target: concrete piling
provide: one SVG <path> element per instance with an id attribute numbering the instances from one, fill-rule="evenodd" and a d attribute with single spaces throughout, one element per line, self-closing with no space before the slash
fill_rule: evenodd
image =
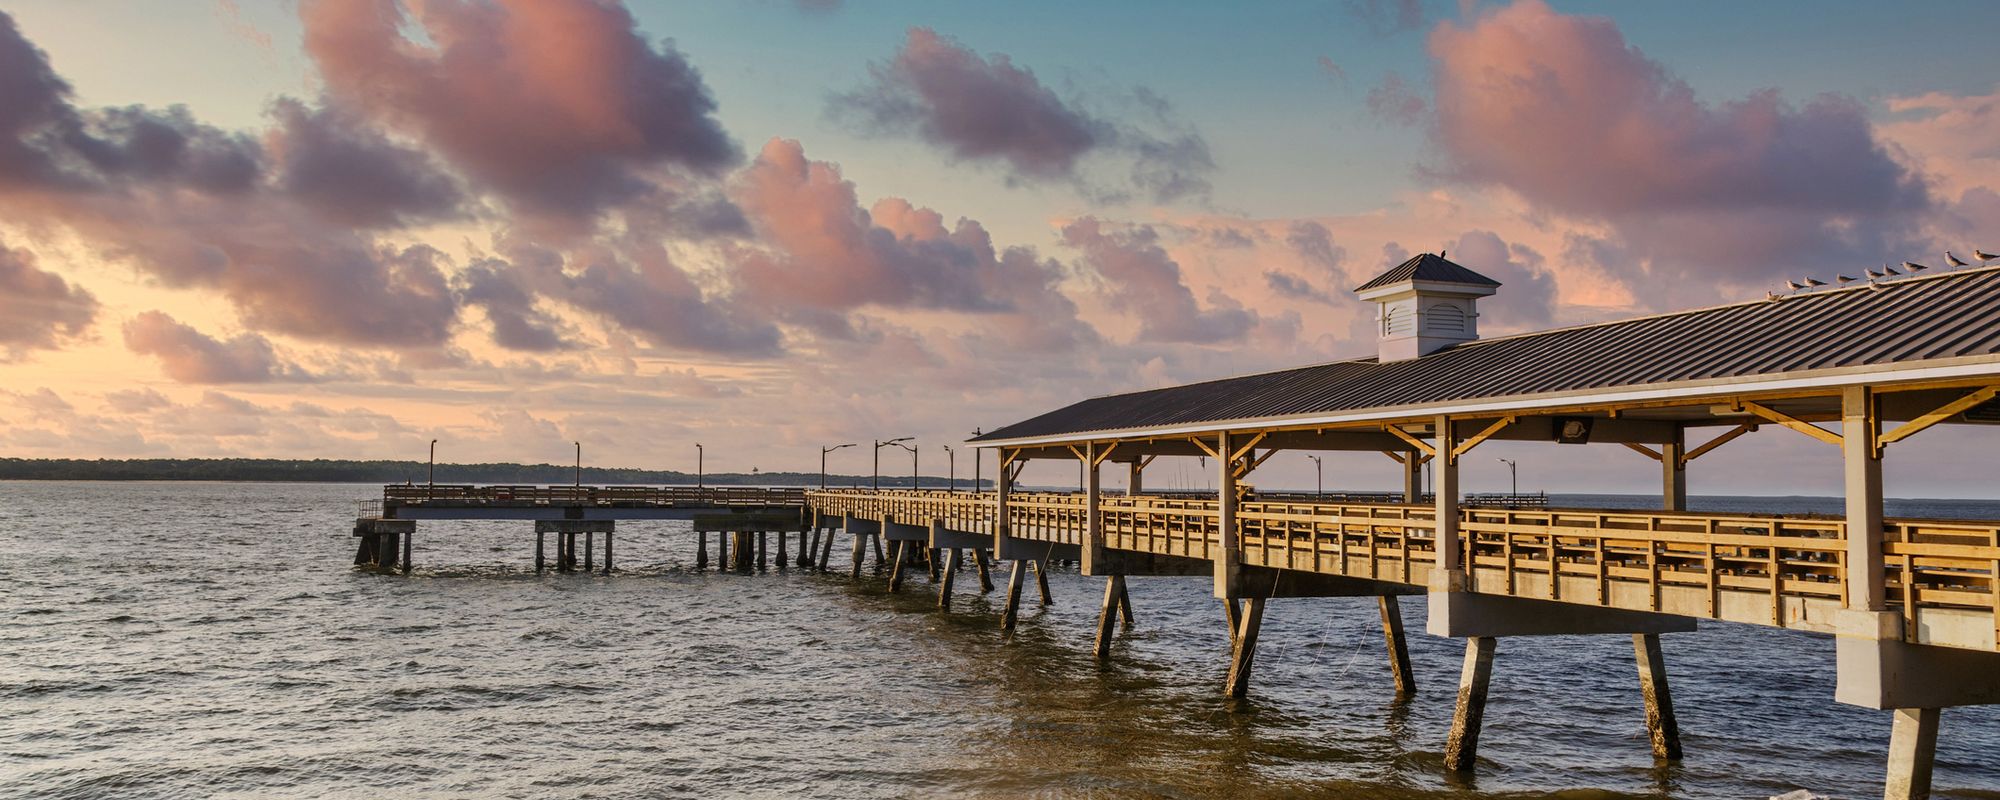
<path id="1" fill-rule="evenodd" d="M 1477 745 L 1488 693 L 1497 638 L 1488 636 L 1476 636 L 1467 638 L 1467 646 L 1453 720 L 1447 740 L 1444 765 L 1449 769 L 1462 772 L 1471 770 L 1476 760 Z"/>
<path id="2" fill-rule="evenodd" d="M 1647 727 L 1653 755 L 1659 760 L 1679 760 L 1682 756 L 1680 738 L 1660 643 L 1659 634 L 1633 634 L 1635 657 L 1640 679 Z"/>
<path id="3" fill-rule="evenodd" d="M 1414 695 L 1417 689 L 1409 656 L 1399 602 L 1395 596 L 1385 595 L 1378 597 L 1388 656 L 1397 695 L 1403 697 Z"/>
<path id="4" fill-rule="evenodd" d="M 1243 598 L 1238 628 L 1233 642 L 1231 664 L 1226 680 L 1225 695 L 1230 698 L 1241 698 L 1246 696 L 1262 618 L 1265 610 L 1266 599 L 1257 597 Z"/>
<path id="5" fill-rule="evenodd" d="M 1940 708 L 1923 708 L 1919 709 L 1894 709 L 1884 800 L 1922 800 L 1929 797 L 1940 718 Z"/>

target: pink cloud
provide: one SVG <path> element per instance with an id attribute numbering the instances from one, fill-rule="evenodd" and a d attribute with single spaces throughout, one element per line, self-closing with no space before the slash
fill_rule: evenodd
<path id="1" fill-rule="evenodd" d="M 1201 307 L 1183 278 L 1180 266 L 1161 246 L 1157 232 L 1145 225 L 1122 231 L 1107 230 L 1105 223 L 1087 216 L 1062 228 L 1063 243 L 1081 252 L 1084 259 L 1107 284 L 1107 303 L 1113 309 L 1139 315 L 1141 342 L 1211 344 L 1241 341 L 1258 322 L 1257 314 L 1242 308 L 1220 291 L 1211 292 L 1207 309 Z"/>
<path id="2" fill-rule="evenodd" d="M 428 142 L 472 178 L 496 190 L 521 212 L 572 219 L 588 218 L 616 203 L 655 191 L 655 168 L 677 168 L 711 176 L 739 159 L 735 145 L 712 116 L 716 106 L 698 71 L 668 44 L 655 47 L 640 34 L 630 13 L 619 4 L 586 0 L 444 0 L 422 3 L 411 21 L 396 0 L 312 0 L 301 9 L 307 49 L 333 98 Z M 422 30 L 422 41 L 405 36 L 402 29 L 412 21 Z"/>
<path id="3" fill-rule="evenodd" d="M 254 333 L 243 333 L 225 341 L 214 338 L 159 311 L 146 311 L 128 321 L 123 328 L 124 342 L 131 352 L 155 357 L 168 377 L 182 383 L 209 384 L 288 382 L 309 382 L 319 379 L 315 375 L 280 357 L 269 340 Z"/>
<path id="4" fill-rule="evenodd" d="M 1913 216 L 1931 203 L 1925 182 L 1890 155 L 1856 101 L 1827 95 L 1795 108 L 1770 90 L 1717 106 L 1698 100 L 1692 88 L 1628 43 L 1610 19 L 1559 14 L 1539 0 L 1521 0 L 1512 5 L 1480 12 L 1468 24 L 1442 23 L 1430 34 L 1429 49 L 1435 61 L 1435 140 L 1444 157 L 1442 176 L 1463 183 L 1506 187 L 1545 210 L 1610 222 L 1655 267 L 1674 274 L 1756 282 L 1803 268 L 1877 259 L 1908 245 Z"/>
<path id="5" fill-rule="evenodd" d="M 32 350 L 56 349 L 64 341 L 81 336 L 95 319 L 100 304 L 91 293 L 53 273 L 37 268 L 31 253 L 0 246 L 0 362 L 23 359 Z"/>

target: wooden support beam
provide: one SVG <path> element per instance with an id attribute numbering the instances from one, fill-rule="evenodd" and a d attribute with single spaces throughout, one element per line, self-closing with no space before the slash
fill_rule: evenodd
<path id="1" fill-rule="evenodd" d="M 1416 684 L 1408 650 L 1398 597 L 1390 595 L 1378 596 L 1389 661 L 1398 697 L 1409 697 L 1416 693 Z"/>
<path id="2" fill-rule="evenodd" d="M 1099 660 L 1109 659 L 1112 638 L 1119 612 L 1119 597 L 1123 589 L 1124 575 L 1113 574 L 1107 577 L 1106 589 L 1095 639 L 1094 654 Z"/>
<path id="3" fill-rule="evenodd" d="M 1843 446 L 1843 435 L 1834 433 L 1820 427 L 1754 402 L 1742 401 L 1739 405 L 1758 416 L 1838 447 Z"/>
<path id="4" fill-rule="evenodd" d="M 1401 454 L 1391 451 L 1379 451 L 1385 456 L 1400 464 L 1407 464 L 1405 457 Z"/>
<path id="5" fill-rule="evenodd" d="M 1091 466 L 1101 465 L 1105 461 L 1109 459 L 1113 453 L 1117 450 L 1119 443 L 1113 442 L 1098 451 L 1097 451 L 1092 459 Z"/>
<path id="6" fill-rule="evenodd" d="M 1016 625 L 1026 561 L 1014 559 L 1009 577 L 1003 609 L 1001 628 L 1003 632 L 1011 632 Z"/>
<path id="7" fill-rule="evenodd" d="M 895 541 L 894 555 L 889 578 L 888 590 L 891 594 L 899 592 L 904 578 L 905 566 L 908 559 L 908 551 L 909 541 Z"/>
<path id="8" fill-rule="evenodd" d="M 959 553 L 959 549 L 953 548 L 950 552 L 950 562 L 945 565 L 939 585 L 939 594 L 937 603 L 939 610 L 949 612 L 951 605 L 951 598 Z"/>
<path id="9" fill-rule="evenodd" d="M 1263 463 L 1276 453 L 1280 451 L 1278 448 L 1269 448 L 1260 456 L 1256 456 L 1247 462 L 1239 474 L 1239 477 L 1245 477 L 1259 467 Z"/>
<path id="10" fill-rule="evenodd" d="M 1240 608 L 1237 598 L 1229 597 L 1223 599 L 1226 626 L 1230 643 L 1233 649 L 1240 627 Z"/>
<path id="11" fill-rule="evenodd" d="M 1404 431 L 1398 425 L 1385 425 L 1384 430 L 1409 444 L 1416 450 L 1430 456 L 1436 456 L 1437 450 L 1432 445 Z"/>
<path id="12" fill-rule="evenodd" d="M 1049 562 L 1047 558 L 1032 562 L 1036 575 L 1041 604 L 1045 606 L 1053 604 L 1052 596 L 1048 582 L 1047 573 Z"/>
<path id="13" fill-rule="evenodd" d="M 1659 760 L 1681 760 L 1682 751 L 1677 723 L 1658 634 L 1642 634 L 1633 634 L 1635 657 L 1640 679 L 1647 727 L 1653 756 Z"/>
<path id="14" fill-rule="evenodd" d="M 1156 455 L 1148 455 L 1136 462 L 1139 468 L 1143 469 L 1149 466 L 1158 456 Z"/>
<path id="15" fill-rule="evenodd" d="M 1190 437 L 1188 440 L 1209 457 L 1220 459 L 1221 457 L 1215 448 L 1211 447 L 1199 437 Z"/>
<path id="16" fill-rule="evenodd" d="M 1262 442 L 1269 434 L 1261 431 L 1254 436 L 1250 440 L 1230 454 L 1229 461 L 1234 462 L 1241 461 L 1247 456 L 1252 455 L 1256 446 Z"/>
<path id="17" fill-rule="evenodd" d="M 1886 445 L 1906 438 L 1967 410 L 2000 396 L 2000 385 L 1982 388 L 1909 421 L 1876 437 L 1875 448 L 1878 459 Z"/>
<path id="18" fill-rule="evenodd" d="M 992 592 L 995 588 L 990 576 L 987 558 L 983 548 L 975 547 L 972 551 L 980 586 L 980 592 L 984 594 Z"/>
<path id="19" fill-rule="evenodd" d="M 1456 706 L 1446 746 L 1445 768 L 1463 773 L 1472 769 L 1476 760 L 1477 745 L 1489 688 L 1497 639 L 1493 637 L 1469 637 L 1467 645 Z"/>
<path id="20" fill-rule="evenodd" d="M 1760 426 L 1756 423 L 1743 423 L 1718 436 L 1704 444 L 1686 453 L 1681 459 L 1683 465 L 1747 433 L 1756 431 Z"/>
<path id="21" fill-rule="evenodd" d="M 1657 462 L 1663 460 L 1663 453 L 1641 444 L 1633 443 L 1622 443 L 1627 448 L 1642 455 L 1646 456 Z"/>
<path id="22" fill-rule="evenodd" d="M 1247 695 L 1249 679 L 1266 602 L 1263 597 L 1244 598 L 1238 629 L 1234 638 L 1230 670 L 1226 678 L 1225 695 L 1230 698 L 1241 698 Z"/>
<path id="23" fill-rule="evenodd" d="M 1450 460 L 1455 460 L 1516 421 L 1517 417 L 1510 415 L 1497 420 L 1479 433 L 1459 443 L 1451 449 Z"/>

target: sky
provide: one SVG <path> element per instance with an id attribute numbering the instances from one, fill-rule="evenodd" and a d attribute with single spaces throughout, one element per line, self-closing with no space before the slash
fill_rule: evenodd
<path id="1" fill-rule="evenodd" d="M 916 436 L 927 475 L 945 471 L 947 444 L 1090 396 L 1373 354 L 1372 312 L 1350 289 L 1415 253 L 1440 251 L 1504 284 L 1480 309 L 1486 336 L 1755 299 L 1791 280 L 2000 248 L 2000 61 L 1986 37 L 2000 17 L 1992 3 L 1239 2 L 1235 3 L 613 2 L 609 0 L 221 0 L 208 3 L 0 1 L 0 456 L 421 458 L 436 437 L 441 461 L 567 462 L 579 441 L 588 465 L 690 470 L 700 441 L 709 471 L 816 470 L 821 445 L 862 442 L 831 457 L 834 472 L 867 473 L 870 440 Z M 1654 492 L 1658 465 L 1621 448 L 1489 443 L 1464 467 L 1467 491 L 1504 491 L 1513 458 L 1525 490 Z M 1838 493 L 1838 453 L 1774 426 L 1703 457 L 1689 475 L 1695 494 Z M 1979 468 L 2000 438 L 1978 429 L 1914 437 L 1890 452 L 1890 494 L 2000 497 Z M 1389 488 L 1396 465 L 1367 452 L 1328 458 L 1327 488 Z M 1311 487 L 1314 467 L 1302 454 L 1280 454 L 1252 479 L 1263 486 Z M 1197 463 L 1163 460 L 1148 475 L 1154 488 L 1202 488 L 1212 480 Z M 1074 464 L 1035 464 L 1028 482 L 1074 482 Z M 884 450 L 884 473 L 908 474 L 906 451 Z"/>

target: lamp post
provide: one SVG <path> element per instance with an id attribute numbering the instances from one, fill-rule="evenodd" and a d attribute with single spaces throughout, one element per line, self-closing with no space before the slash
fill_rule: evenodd
<path id="1" fill-rule="evenodd" d="M 900 447 L 912 453 L 913 465 L 911 490 L 916 491 L 919 487 L 919 474 L 918 470 L 919 448 L 913 444 L 903 443 L 895 443 Z"/>
<path id="2" fill-rule="evenodd" d="M 819 487 L 823 492 L 826 488 L 827 460 L 827 454 L 836 450 L 848 447 L 856 446 L 855 443 L 847 443 L 831 447 L 821 446 L 821 458 Z"/>
<path id="3" fill-rule="evenodd" d="M 871 490 L 880 491 L 880 449 L 885 446 L 894 445 L 902 446 L 900 444 L 914 438 L 905 436 L 890 440 L 875 440 L 871 481 Z"/>
<path id="4" fill-rule="evenodd" d="M 576 450 L 576 462 L 575 485 L 580 489 L 581 481 L 581 450 L 580 441 L 574 443 Z"/>
<path id="5" fill-rule="evenodd" d="M 1519 495 L 1518 488 L 1518 474 L 1517 463 L 1514 459 L 1500 458 L 1498 460 L 1508 465 L 1510 469 L 1511 485 L 1510 497 Z"/>
<path id="6" fill-rule="evenodd" d="M 948 456 L 948 493 L 955 493 L 955 450 L 948 444 L 942 446 Z"/>
<path id="7" fill-rule="evenodd" d="M 982 453 L 980 449 L 975 448 L 972 452 L 974 461 L 974 484 L 973 491 L 976 493 L 981 491 L 981 481 L 980 477 Z M 981 429 L 975 428 L 973 434 L 975 438 L 982 435 Z"/>
<path id="8" fill-rule="evenodd" d="M 438 439 L 431 439 L 429 447 L 429 470 L 427 480 L 427 485 L 426 500 L 431 499 L 434 491 L 435 465 L 435 452 Z"/>
<path id="9" fill-rule="evenodd" d="M 704 468 L 703 464 L 705 456 L 705 452 L 702 445 L 698 442 L 694 444 L 697 449 L 697 488 L 698 490 L 704 487 Z"/>
<path id="10" fill-rule="evenodd" d="M 1316 471 L 1316 487 L 1315 496 L 1321 496 L 1324 494 L 1323 489 L 1323 458 L 1314 454 L 1305 456 L 1314 462 Z"/>

